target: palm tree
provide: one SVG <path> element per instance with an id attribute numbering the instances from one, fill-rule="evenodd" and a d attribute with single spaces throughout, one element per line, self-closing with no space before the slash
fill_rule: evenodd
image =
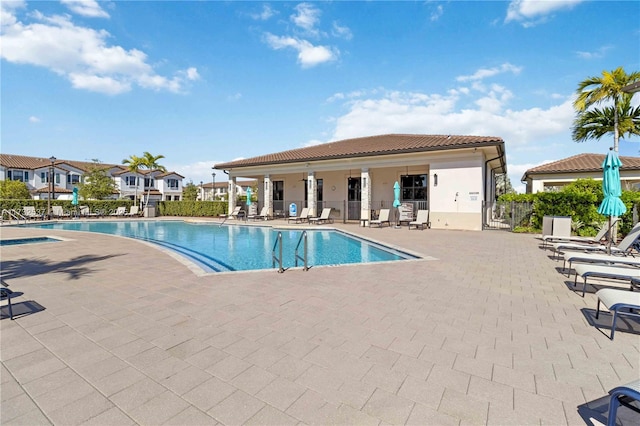
<path id="1" fill-rule="evenodd" d="M 126 164 L 129 171 L 135 174 L 135 190 L 134 203 L 137 204 L 137 191 L 138 187 L 139 169 L 144 166 L 143 163 L 143 158 L 139 157 L 135 155 L 132 155 L 127 159 L 122 160 L 122 164 Z"/>
<path id="2" fill-rule="evenodd" d="M 148 170 L 150 172 L 157 171 L 166 172 L 166 168 L 164 166 L 160 165 L 158 161 L 166 157 L 162 156 L 164 155 L 160 155 L 154 156 L 148 152 L 144 152 L 141 161 L 141 166 Z M 148 203 L 150 195 L 150 187 L 147 187 L 147 193 L 146 200 L 144 204 L 145 208 Z"/>
<path id="3" fill-rule="evenodd" d="M 578 142 L 583 142 L 592 139 L 599 139 L 606 134 L 614 132 L 615 124 L 614 119 L 616 115 L 613 110 L 613 106 L 608 106 L 602 109 L 593 108 L 577 116 L 574 122 L 572 133 L 573 139 Z M 640 106 L 633 108 L 630 103 L 632 97 L 624 97 L 619 106 L 617 114 L 618 120 L 618 130 L 620 137 L 624 138 L 625 134 L 629 137 L 636 135 L 640 135 Z"/>
<path id="4" fill-rule="evenodd" d="M 584 120 L 586 125 L 591 125 L 587 118 L 582 119 L 582 115 L 586 115 L 591 112 L 590 107 L 606 101 L 613 102 L 613 107 L 608 110 L 605 108 L 600 112 L 613 114 L 614 151 L 618 152 L 619 138 L 619 126 L 620 122 L 619 118 L 620 106 L 623 105 L 627 98 L 631 99 L 632 95 L 628 93 L 622 92 L 624 87 L 636 82 L 640 81 L 640 72 L 634 72 L 627 74 L 622 67 L 620 67 L 610 72 L 604 70 L 601 77 L 590 77 L 579 83 L 578 87 L 576 91 L 577 97 L 574 103 L 574 107 L 577 113 L 573 131 L 574 139 L 579 141 L 585 139 L 575 139 L 575 135 L 580 135 L 581 133 L 575 126 L 581 124 Z M 593 138 L 597 136 L 597 132 L 591 132 Z M 603 132 L 600 136 L 604 134 L 609 132 Z"/>

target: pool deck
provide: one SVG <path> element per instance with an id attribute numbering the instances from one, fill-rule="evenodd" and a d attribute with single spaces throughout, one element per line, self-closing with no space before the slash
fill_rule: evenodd
<path id="1" fill-rule="evenodd" d="M 532 235 L 495 231 L 413 230 L 388 228 L 362 228 L 355 224 L 332 224 L 337 228 L 424 255 L 428 259 L 360 265 L 291 269 L 279 275 L 275 270 L 204 275 L 182 260 L 142 242 L 102 234 L 7 227 L 0 227 L 2 239 L 47 236 L 66 238 L 63 242 L 1 247 L 2 277 L 13 291 L 24 294 L 14 299 L 15 320 L 0 320 L 1 398 L 1 425 L 172 425 L 425 424 L 570 425 L 606 422 L 599 412 L 584 409 L 612 389 L 640 377 L 640 321 L 621 321 L 614 342 L 608 339 L 611 317 L 607 312 L 595 320 L 595 288 L 589 285 L 585 299 L 572 287 L 573 281 L 561 273 L 562 262 L 555 262 Z M 285 225 L 285 221 L 268 221 L 269 225 Z"/>

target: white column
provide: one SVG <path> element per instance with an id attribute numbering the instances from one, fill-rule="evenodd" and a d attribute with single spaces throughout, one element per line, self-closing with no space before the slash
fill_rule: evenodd
<path id="1" fill-rule="evenodd" d="M 361 219 L 365 219 L 370 220 L 371 218 L 370 216 L 372 204 L 372 192 L 371 190 L 372 186 L 369 172 L 368 168 L 362 168 L 361 171 Z"/>
<path id="2" fill-rule="evenodd" d="M 272 182 L 269 175 L 265 175 L 264 178 L 264 184 L 263 182 L 264 187 L 263 191 L 264 197 L 264 204 L 267 208 L 268 213 L 267 214 L 273 218 L 273 197 L 272 195 L 273 191 L 273 187 Z"/>
<path id="3" fill-rule="evenodd" d="M 228 184 L 228 214 L 231 214 L 235 208 L 236 204 L 236 178 L 230 176 L 230 178 Z"/>
<path id="4" fill-rule="evenodd" d="M 315 172 L 309 172 L 307 182 L 307 206 L 309 209 L 309 217 L 316 217 L 318 209 L 317 190 L 317 182 L 315 176 Z"/>

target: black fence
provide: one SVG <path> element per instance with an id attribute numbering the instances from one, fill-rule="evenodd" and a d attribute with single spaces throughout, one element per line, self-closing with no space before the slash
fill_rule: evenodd
<path id="1" fill-rule="evenodd" d="M 512 231 L 517 227 L 529 227 L 531 222 L 531 217 L 533 213 L 533 203 L 502 202 L 483 202 L 483 230 L 507 230 Z"/>

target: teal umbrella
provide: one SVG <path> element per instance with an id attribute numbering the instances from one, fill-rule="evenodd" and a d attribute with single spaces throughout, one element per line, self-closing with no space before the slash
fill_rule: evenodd
<path id="1" fill-rule="evenodd" d="M 247 187 L 246 194 L 246 205 L 251 205 L 251 200 L 252 192 L 251 187 Z"/>
<path id="2" fill-rule="evenodd" d="M 610 149 L 602 165 L 603 169 L 603 177 L 602 186 L 604 198 L 598 209 L 598 213 L 609 216 L 609 228 L 611 228 L 612 217 L 624 214 L 627 210 L 625 205 L 620 198 L 621 192 L 620 174 L 619 170 L 622 164 L 616 152 Z M 609 232 L 609 252 L 611 247 L 612 234 L 611 229 Z"/>
<path id="3" fill-rule="evenodd" d="M 400 186 L 398 182 L 396 181 L 393 188 L 394 188 L 394 198 L 393 207 L 397 208 L 401 205 L 400 200 Z"/>
<path id="4" fill-rule="evenodd" d="M 76 187 L 74 187 L 73 190 L 72 205 L 77 206 L 79 202 L 78 199 L 78 188 Z"/>

